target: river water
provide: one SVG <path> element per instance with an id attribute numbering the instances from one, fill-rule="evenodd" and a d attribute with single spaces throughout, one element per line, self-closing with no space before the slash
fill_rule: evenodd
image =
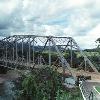
<path id="1" fill-rule="evenodd" d="M 10 70 L 6 73 L 8 74 L 0 74 L 0 100 L 18 100 L 16 98 L 18 95 L 18 89 L 20 89 L 22 79 L 17 71 L 15 70 L 11 71 L 13 70 Z M 21 71 L 26 74 L 30 73 L 30 71 L 26 70 Z"/>
<path id="2" fill-rule="evenodd" d="M 16 89 L 15 85 L 13 81 L 6 81 L 2 84 L 0 84 L 0 100 L 17 100 L 15 99 L 16 97 Z"/>

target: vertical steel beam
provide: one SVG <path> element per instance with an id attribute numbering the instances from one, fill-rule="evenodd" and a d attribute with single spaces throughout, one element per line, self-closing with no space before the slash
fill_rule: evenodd
<path id="1" fill-rule="evenodd" d="M 49 66 L 51 66 L 51 41 L 49 36 Z"/>
<path id="2" fill-rule="evenodd" d="M 35 38 L 33 36 L 33 66 L 34 64 L 34 46 Z"/>
<path id="3" fill-rule="evenodd" d="M 15 44 L 16 46 L 16 63 L 18 60 L 18 52 L 17 41 L 17 36 L 16 38 Z"/>
<path id="4" fill-rule="evenodd" d="M 23 37 L 22 39 L 22 65 L 23 63 Z"/>
<path id="5" fill-rule="evenodd" d="M 13 48 L 13 62 L 14 60 L 14 46 Z"/>
<path id="6" fill-rule="evenodd" d="M 87 63 L 86 58 L 84 57 L 85 66 L 85 70 L 86 72 L 86 67 Z"/>
<path id="7" fill-rule="evenodd" d="M 6 45 L 6 61 L 5 59 L 6 63 L 5 61 L 6 64 L 6 68 L 7 66 L 7 42 Z"/>
<path id="8" fill-rule="evenodd" d="M 30 55 L 30 44 L 31 46 L 30 40 L 30 36 L 29 39 L 29 64 L 31 60 Z"/>
<path id="9" fill-rule="evenodd" d="M 3 55 L 2 53 L 3 57 L 3 63 L 5 66 L 5 61 L 4 63 L 5 59 L 5 49 L 3 45 Z"/>
<path id="10" fill-rule="evenodd" d="M 27 53 L 27 66 L 28 64 L 28 51 Z"/>
<path id="11" fill-rule="evenodd" d="M 72 39 L 70 39 L 70 64 L 72 68 L 73 64 L 73 58 L 72 55 L 73 57 L 72 52 Z"/>
<path id="12" fill-rule="evenodd" d="M 39 57 L 40 59 L 39 54 L 37 60 L 38 58 L 38 66 L 40 63 Z"/>
<path id="13" fill-rule="evenodd" d="M 40 57 L 40 66 L 42 63 L 42 56 L 40 55 L 39 59 Z"/>
<path id="14" fill-rule="evenodd" d="M 18 50 L 17 41 L 18 37 L 15 37 L 15 45 L 16 57 L 16 62 L 15 71 L 16 69 L 18 65 L 17 66 L 18 58 Z"/>
<path id="15" fill-rule="evenodd" d="M 12 59 L 14 62 L 14 56 L 15 58 L 14 54 L 15 50 L 14 49 L 13 37 L 12 38 L 12 46 L 13 44 L 12 50 L 13 54 L 12 57 L 13 55 Z"/>

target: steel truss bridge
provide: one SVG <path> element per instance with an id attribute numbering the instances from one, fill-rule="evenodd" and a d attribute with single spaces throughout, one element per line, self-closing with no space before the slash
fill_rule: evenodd
<path id="1" fill-rule="evenodd" d="M 52 52 L 54 52 L 56 53 L 58 58 L 57 58 L 55 62 L 57 62 L 58 61 L 60 66 L 62 66 L 63 70 L 64 73 L 66 68 L 67 68 L 70 73 L 73 74 L 72 70 L 71 70 L 73 59 L 73 50 L 75 50 L 79 51 L 81 55 L 82 55 L 84 59 L 85 67 L 87 66 L 87 63 L 96 73 L 98 72 L 94 65 L 92 63 L 88 58 L 83 52 L 78 45 L 75 40 L 71 37 L 62 37 L 46 36 L 28 35 L 13 35 L 15 36 L 10 36 L 5 38 L 1 40 L 0 41 L 0 64 L 5 67 L 12 68 L 10 69 L 14 69 L 24 66 L 22 67 L 30 68 L 34 67 L 36 65 L 41 64 L 45 64 L 45 62 L 45 61 L 42 55 L 40 55 L 44 52 L 48 52 L 48 58 L 47 56 L 48 63 L 46 63 L 46 65 L 52 66 L 54 64 L 52 60 Z M 65 50 L 69 50 L 70 52 L 70 63 L 68 63 L 68 62 L 64 56 L 63 53 L 67 51 Z M 35 54 L 37 51 L 37 55 Z"/>
<path id="2" fill-rule="evenodd" d="M 83 60 L 81 64 L 80 62 L 80 66 L 84 65 L 83 66 L 86 71 L 87 67 L 91 67 L 94 71 L 94 72 L 98 73 L 97 69 L 96 68 L 86 55 L 84 53 L 73 38 L 71 37 L 62 37 L 46 36 L 28 35 L 13 35 L 15 36 L 10 36 L 2 39 L 1 41 L 0 39 L 0 66 L 2 69 L 2 66 L 8 68 L 13 69 L 17 69 L 19 70 L 24 68 L 27 69 L 34 68 L 38 66 L 43 66 L 56 67 L 54 66 L 58 67 L 58 66 L 62 67 L 63 71 L 64 74 L 66 70 L 73 76 L 75 77 L 72 69 L 74 58 L 73 53 L 74 51 L 80 53 L 83 58 Z M 81 89 L 84 89 L 80 92 L 83 92 L 83 94 L 86 99 L 83 100 L 89 100 L 89 96 L 86 95 L 86 90 L 84 93 L 83 91 L 85 88 L 82 86 L 86 86 L 82 83 L 80 86 Z M 66 50 L 68 54 L 69 52 L 70 58 L 69 62 L 64 55 L 66 52 Z M 57 58 L 56 59 L 54 55 L 53 57 L 53 54 L 57 56 Z M 89 93 L 91 92 L 92 94 L 91 90 Z M 48 55 L 45 55 L 46 54 Z"/>

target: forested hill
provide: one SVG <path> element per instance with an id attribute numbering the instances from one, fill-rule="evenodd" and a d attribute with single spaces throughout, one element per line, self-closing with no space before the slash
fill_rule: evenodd
<path id="1" fill-rule="evenodd" d="M 84 49 L 84 51 L 91 52 L 98 52 L 98 49 L 96 48 L 92 48 L 94 49 Z"/>

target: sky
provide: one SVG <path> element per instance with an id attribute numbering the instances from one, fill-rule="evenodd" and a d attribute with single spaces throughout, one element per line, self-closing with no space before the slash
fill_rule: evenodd
<path id="1" fill-rule="evenodd" d="M 63 36 L 69 37 L 70 36 L 74 38 L 81 48 L 85 49 L 88 48 L 94 48 L 96 47 L 96 43 L 95 42 L 97 38 L 100 38 L 100 0 L 0 0 L 0 36 L 3 37 L 11 35 L 23 34 L 44 35 Z"/>

